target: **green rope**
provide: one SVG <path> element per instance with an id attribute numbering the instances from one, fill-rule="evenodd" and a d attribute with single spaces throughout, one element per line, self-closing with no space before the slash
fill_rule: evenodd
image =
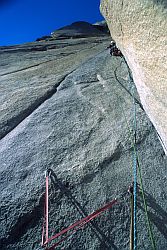
<path id="1" fill-rule="evenodd" d="M 148 215 L 148 208 L 145 196 L 143 185 L 143 181 L 141 171 L 141 167 L 140 167 L 138 155 L 137 156 L 137 161 L 139 176 L 140 183 L 142 196 L 143 200 L 144 207 L 146 219 L 149 232 L 150 242 L 151 240 L 152 248 L 154 250 L 156 250 L 156 246 L 155 241 L 153 234 L 151 222 Z"/>
<path id="2" fill-rule="evenodd" d="M 133 151 L 133 207 L 134 205 L 133 214 L 133 219 L 134 227 L 133 225 L 134 235 L 134 240 L 133 238 L 134 244 L 134 250 L 137 250 L 137 159 L 136 154 L 134 149 Z M 134 99 L 133 97 L 134 118 L 133 124 L 134 128 L 133 134 L 134 140 L 134 145 L 136 149 L 136 137 L 137 127 L 136 112 L 136 108 L 135 97 Z M 134 97 L 134 89 L 133 87 L 132 94 L 133 96 Z M 136 150 L 137 152 L 137 149 Z"/>
<path id="3" fill-rule="evenodd" d="M 138 168 L 139 176 L 140 183 L 142 196 L 143 200 L 144 207 L 147 223 L 149 233 L 149 237 L 152 245 L 152 249 L 155 250 L 156 250 L 156 246 L 155 241 L 154 239 L 153 234 L 151 223 L 148 215 L 148 211 L 147 204 L 144 192 L 143 182 L 142 178 L 141 169 L 139 162 L 139 158 L 137 153 L 136 148 L 133 141 L 132 136 L 133 136 L 131 131 L 130 128 L 129 124 L 125 115 L 125 113 L 123 109 L 122 105 L 121 103 L 121 108 L 123 112 L 123 113 L 127 126 L 131 139 L 132 144 L 134 152 L 136 156 Z"/>
<path id="4" fill-rule="evenodd" d="M 146 219 L 147 222 L 148 232 L 152 247 L 153 250 L 156 250 L 156 246 L 155 241 L 153 234 L 151 223 L 148 214 L 148 208 L 144 192 L 143 181 L 141 172 L 141 168 L 139 163 L 139 159 L 133 139 L 133 135 L 132 133 L 127 119 L 122 105 L 122 102 L 119 102 L 118 104 L 120 107 L 122 111 L 127 127 L 130 137 L 130 138 L 134 152 L 135 153 L 138 167 L 139 177 L 141 189 L 142 196 L 144 207 Z M 118 99 L 121 99 L 119 95 L 116 93 Z M 114 72 L 115 74 L 116 76 L 116 72 Z M 129 71 L 129 66 L 128 69 Z"/>

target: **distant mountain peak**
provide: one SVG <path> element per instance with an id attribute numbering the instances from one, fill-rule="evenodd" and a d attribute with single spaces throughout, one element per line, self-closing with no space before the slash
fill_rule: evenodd
<path id="1" fill-rule="evenodd" d="M 100 29 L 98 25 L 94 25 L 84 21 L 78 21 L 66 26 L 61 28 L 51 33 L 52 37 L 61 38 L 67 38 L 72 37 L 70 38 L 87 37 L 104 36 L 105 36 L 107 32 L 106 31 L 105 29 Z"/>

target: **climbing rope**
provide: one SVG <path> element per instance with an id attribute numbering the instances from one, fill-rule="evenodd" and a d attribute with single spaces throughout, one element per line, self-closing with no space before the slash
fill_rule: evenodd
<path id="1" fill-rule="evenodd" d="M 118 68 L 120 68 L 122 63 L 124 62 L 122 60 L 120 64 L 120 65 L 115 68 L 114 73 L 115 78 L 119 84 L 122 88 L 123 89 L 130 95 L 132 99 L 136 98 L 135 99 L 136 104 L 138 104 L 140 108 L 144 111 L 144 109 L 142 105 L 138 99 L 130 92 L 132 91 L 129 91 L 125 85 L 119 80 L 117 76 L 117 72 Z M 129 76 L 130 80 L 130 82 L 133 82 L 133 80 L 131 76 Z"/>
<path id="2" fill-rule="evenodd" d="M 42 240 L 41 245 L 43 248 L 44 246 L 46 250 L 54 250 L 56 246 L 57 246 L 62 242 L 68 238 L 66 237 L 68 237 L 73 234 L 80 229 L 81 229 L 88 223 L 98 216 L 103 212 L 111 208 L 116 202 L 117 204 L 117 199 L 115 199 L 106 204 L 106 205 L 87 216 L 78 221 L 66 228 L 61 231 L 53 236 L 52 235 L 49 239 L 48 235 L 49 221 L 48 222 L 49 215 L 48 217 L 49 211 L 48 207 L 49 187 L 49 177 L 51 173 L 52 172 L 47 170 L 46 173 L 45 179 L 46 185 L 45 199 L 44 212 L 44 221 L 42 231 Z M 52 245 L 51 247 L 47 247 L 48 244 L 59 237 L 64 235 L 64 234 L 68 233 L 67 235 L 57 242 Z M 69 232 L 70 230 L 70 234 Z"/>
<path id="3" fill-rule="evenodd" d="M 140 184 L 143 201 L 144 205 L 144 209 L 146 218 L 150 241 L 151 241 L 152 247 L 153 250 L 156 250 L 155 240 L 154 239 L 150 219 L 149 220 L 147 205 L 144 192 L 143 183 L 140 164 L 139 163 L 139 159 L 136 146 L 136 133 L 137 129 L 136 110 L 136 103 L 138 103 L 135 98 L 134 93 L 133 89 L 133 103 L 134 111 L 133 109 L 134 114 L 133 127 L 135 129 L 131 130 L 128 122 L 121 102 L 119 104 L 123 113 L 128 130 L 130 139 L 132 143 L 133 149 L 133 191 L 131 194 L 131 245 L 133 250 L 137 250 L 137 171 L 139 174 Z M 48 219 L 48 199 L 49 193 L 48 195 L 49 185 L 49 171 L 46 174 L 46 187 L 44 216 L 44 220 L 42 236 L 42 247 L 45 247 L 46 250 L 52 250 L 71 235 L 73 234 L 99 215 L 106 210 L 112 207 L 117 201 L 116 199 L 110 202 L 103 207 L 97 210 L 91 214 L 80 220 L 71 225 L 60 232 L 49 238 L 48 233 L 48 228 L 49 224 Z M 57 242 L 52 245 L 51 247 L 47 247 L 48 244 L 59 237 L 65 235 L 63 234 L 68 234 Z M 129 77 L 131 81 L 130 69 L 128 68 L 129 72 Z M 120 98 L 117 93 L 118 99 Z M 116 71 L 115 74 L 116 76 Z"/>
<path id="4" fill-rule="evenodd" d="M 151 223 L 151 222 L 148 215 L 148 209 L 144 191 L 143 181 L 142 177 L 141 168 L 139 160 L 139 156 L 138 156 L 134 139 L 134 135 L 133 135 L 131 130 L 122 105 L 122 102 L 117 103 L 120 107 L 122 111 L 125 121 L 128 131 L 130 140 L 131 140 L 132 145 L 134 154 L 136 159 L 133 166 L 134 176 L 136 180 L 137 178 L 137 172 L 138 170 L 141 191 L 144 207 L 145 214 L 147 223 L 148 232 L 150 240 L 152 247 L 153 250 L 156 250 L 156 246 L 155 241 L 153 234 Z M 128 65 L 125 59 L 124 60 L 127 66 L 130 79 L 132 80 L 131 73 Z M 135 117 L 134 122 L 135 128 L 136 126 L 136 111 L 135 109 L 134 111 L 134 117 Z M 136 248 L 137 246 L 137 239 L 134 234 L 133 238 L 134 237 L 133 243 L 136 244 Z M 136 188 L 135 192 L 133 189 L 133 194 L 136 195 L 137 193 L 137 181 L 136 183 Z M 133 233 L 137 233 L 135 228 L 133 228 Z M 135 222 L 135 227 L 137 222 L 133 221 L 133 227 Z M 118 99 L 120 99 L 119 95 L 116 93 Z M 133 208 L 136 208 L 136 205 L 134 204 Z M 136 214 L 134 214 L 134 219 L 136 218 Z M 136 102 L 135 98 L 132 99 Z M 116 77 L 116 70 L 115 72 L 114 71 Z M 137 162 L 137 166 L 136 168 L 136 164 Z M 117 76 L 116 79 L 118 79 Z M 134 108 L 136 109 L 136 107 Z M 135 248 L 135 245 L 134 246 Z"/>
<path id="5" fill-rule="evenodd" d="M 49 215 L 48 210 L 49 210 L 48 207 L 48 202 L 49 198 L 48 200 L 49 192 L 48 194 L 49 190 L 49 179 L 51 172 L 48 170 L 46 170 L 45 175 L 46 180 L 45 181 L 46 189 L 45 196 L 44 211 L 44 218 L 42 232 L 42 243 L 40 244 L 44 245 L 46 241 L 47 243 L 48 239 L 48 226 L 49 220 L 48 213 Z"/>
<path id="6" fill-rule="evenodd" d="M 131 217 L 130 226 L 130 250 L 134 250 L 134 216 L 133 218 L 134 212 L 134 203 L 133 188 L 133 184 L 130 186 L 129 187 L 128 191 L 130 195 L 130 205 L 131 211 L 131 215 L 130 219 Z"/>
<path id="7" fill-rule="evenodd" d="M 148 215 L 148 211 L 147 204 L 146 200 L 143 186 L 143 182 L 142 178 L 141 169 L 137 152 L 136 145 L 136 132 L 134 132 L 134 153 L 136 156 L 135 155 L 134 170 L 134 197 L 137 193 L 137 165 L 138 167 L 139 174 L 140 184 L 142 195 L 143 201 L 145 213 L 147 224 L 148 229 L 149 233 L 149 237 L 152 245 L 152 249 L 155 250 L 156 248 L 156 246 L 153 234 L 151 223 Z M 134 110 L 134 130 L 136 131 L 137 124 L 136 117 L 136 108 L 135 103 L 134 90 L 133 92 Z M 136 221 L 135 220 L 136 216 L 135 212 L 135 208 L 137 204 L 135 204 L 135 196 L 134 198 L 134 250 L 135 250 L 135 229 L 136 231 L 135 226 Z M 131 74 L 130 69 L 124 57 L 124 61 L 125 61 L 128 68 L 129 77 L 131 82 L 133 81 Z M 136 246 L 137 248 L 137 245 Z"/>
<path id="8" fill-rule="evenodd" d="M 134 245 L 134 250 L 137 250 L 137 161 L 136 150 L 137 152 L 136 145 L 136 137 L 137 129 L 136 112 L 136 107 L 135 98 L 133 98 L 134 117 L 134 125 L 133 123 L 134 129 L 134 142 L 133 159 L 133 207 L 134 205 L 133 212 L 133 224 L 134 222 L 133 229 L 134 233 L 133 238 L 134 236 L 134 240 L 133 247 Z M 132 90 L 134 97 L 134 87 Z"/>
<path id="9" fill-rule="evenodd" d="M 132 138 L 133 138 L 132 132 L 131 132 L 129 124 L 125 115 L 124 109 L 123 108 L 121 103 L 120 105 L 123 112 L 124 117 L 127 125 L 129 135 L 130 135 L 131 140 L 133 149 L 136 155 L 137 165 L 137 170 L 139 173 L 139 177 L 140 185 L 142 196 L 144 207 L 145 214 L 146 218 L 148 231 L 150 240 L 151 241 L 152 249 L 155 250 L 156 250 L 156 247 L 154 238 L 151 224 L 148 214 L 147 202 L 146 201 L 144 190 L 142 177 L 140 164 L 139 163 L 139 157 L 136 151 L 136 147 L 135 146 Z"/>
<path id="10" fill-rule="evenodd" d="M 147 221 L 147 225 L 149 234 L 150 242 L 151 240 L 152 249 L 155 250 L 156 250 L 156 245 L 153 233 L 152 228 L 151 222 L 148 215 L 148 209 L 146 200 L 143 186 L 143 182 L 142 178 L 141 169 L 138 156 L 137 157 L 137 163 L 139 175 L 140 185 L 142 195 L 144 207 L 146 220 Z"/>

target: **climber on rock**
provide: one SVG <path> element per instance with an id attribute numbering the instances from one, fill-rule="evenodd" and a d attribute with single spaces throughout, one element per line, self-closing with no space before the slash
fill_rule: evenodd
<path id="1" fill-rule="evenodd" d="M 113 41 L 112 40 L 110 44 L 107 48 L 111 49 L 110 50 L 110 55 L 113 56 L 122 56 L 122 55 L 121 51 L 117 48 L 116 43 Z"/>
<path id="2" fill-rule="evenodd" d="M 116 47 L 116 43 L 113 41 L 111 41 L 110 45 L 106 48 L 109 49 L 110 49 L 110 54 L 112 55 Z"/>

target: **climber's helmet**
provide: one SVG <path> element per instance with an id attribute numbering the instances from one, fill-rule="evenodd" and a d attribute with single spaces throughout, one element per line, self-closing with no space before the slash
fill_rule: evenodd
<path id="1" fill-rule="evenodd" d="M 113 41 L 111 41 L 111 45 L 115 45 L 116 43 Z"/>

